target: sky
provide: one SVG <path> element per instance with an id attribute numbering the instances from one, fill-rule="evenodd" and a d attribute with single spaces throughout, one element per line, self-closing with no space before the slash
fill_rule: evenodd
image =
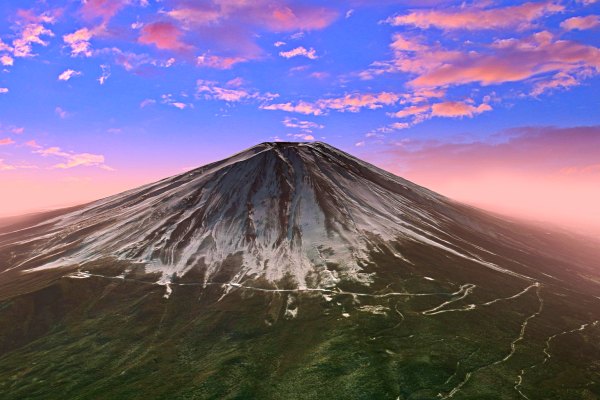
<path id="1" fill-rule="evenodd" d="M 88 202 L 197 167 L 265 141 L 324 141 L 408 179 L 453 198 L 503 214 L 544 222 L 600 237 L 600 0 L 547 1 L 353 0 L 312 1 L 236 0 L 22 0 L 0 2 L 0 153 L 0 217 Z"/>

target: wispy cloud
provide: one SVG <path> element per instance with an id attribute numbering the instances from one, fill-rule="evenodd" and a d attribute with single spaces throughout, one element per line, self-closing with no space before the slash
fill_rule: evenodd
<path id="1" fill-rule="evenodd" d="M 201 67 L 205 67 L 223 70 L 227 70 L 233 68 L 236 64 L 248 61 L 248 59 L 244 57 L 237 57 L 220 56 L 209 54 L 204 54 L 196 57 L 196 65 Z"/>
<path id="2" fill-rule="evenodd" d="M 261 93 L 255 90 L 245 88 L 241 87 L 244 83 L 238 79 L 232 79 L 224 87 L 219 85 L 214 81 L 198 80 L 196 90 L 197 96 L 203 98 L 211 100 L 220 100 L 232 103 L 240 102 L 250 100 L 268 101 L 277 98 L 278 94 L 268 93 Z"/>
<path id="3" fill-rule="evenodd" d="M 483 103 L 476 106 L 467 102 L 453 101 L 448 101 L 444 102 L 431 104 L 431 116 L 436 117 L 458 118 L 467 117 L 471 118 L 475 115 L 492 110 L 492 108 L 489 104 Z"/>
<path id="4" fill-rule="evenodd" d="M 276 110 L 290 112 L 298 113 L 308 115 L 323 115 L 324 113 L 323 109 L 316 105 L 308 102 L 300 101 L 294 104 L 290 102 L 284 103 L 264 104 L 260 106 L 261 109 L 268 110 Z"/>
<path id="5" fill-rule="evenodd" d="M 171 106 L 180 110 L 182 110 L 190 108 L 194 108 L 194 105 L 191 103 L 189 103 L 175 99 L 174 98 L 172 94 L 163 94 L 161 97 L 161 103 L 164 104 Z"/>
<path id="6" fill-rule="evenodd" d="M 179 27 L 172 23 L 168 22 L 155 22 L 142 27 L 140 36 L 138 40 L 139 43 L 148 45 L 152 45 L 161 50 L 169 50 L 178 52 L 191 50 L 193 47 L 183 42 L 182 39 L 183 33 Z"/>
<path id="7" fill-rule="evenodd" d="M 78 56 L 83 56 L 88 57 L 92 56 L 92 52 L 91 45 L 90 41 L 93 36 L 93 31 L 86 28 L 82 28 L 70 34 L 63 35 L 63 39 L 64 43 L 71 48 L 71 56 L 75 57 Z"/>
<path id="8" fill-rule="evenodd" d="M 300 101 L 296 103 L 263 104 L 261 108 L 267 110 L 278 110 L 309 115 L 322 115 L 326 113 L 330 110 L 341 112 L 357 112 L 363 109 L 376 109 L 392 105 L 400 101 L 403 97 L 402 95 L 390 92 L 383 92 L 379 93 L 366 93 L 348 94 L 341 97 L 320 99 L 312 103 L 304 101 Z"/>
<path id="9" fill-rule="evenodd" d="M 390 18 L 385 21 L 395 26 L 402 25 L 409 25 L 424 29 L 433 27 L 445 30 L 487 30 L 511 28 L 524 29 L 532 27 L 533 22 L 547 15 L 564 11 L 565 7 L 555 0 L 523 3 L 519 5 L 493 8 L 486 8 L 474 6 L 469 6 L 445 10 L 430 9 L 414 11 L 408 14 L 398 15 Z"/>
<path id="10" fill-rule="evenodd" d="M 314 60 L 318 58 L 316 54 L 316 50 L 312 48 L 308 49 L 302 46 L 300 46 L 288 51 L 283 51 L 279 52 L 279 56 L 286 58 L 291 58 L 300 56 L 308 58 L 312 60 Z"/>
<path id="11" fill-rule="evenodd" d="M 105 164 L 105 157 L 99 154 L 85 153 L 76 153 L 64 151 L 59 147 L 51 147 L 47 148 L 39 148 L 33 152 L 44 157 L 51 157 L 62 158 L 63 162 L 53 165 L 52 168 L 57 169 L 68 169 L 82 166 L 87 167 L 99 167 L 99 168 L 112 171 L 113 169 Z"/>
<path id="12" fill-rule="evenodd" d="M 586 30 L 595 28 L 600 27 L 600 16 L 596 15 L 590 15 L 583 17 L 572 17 L 567 19 L 561 23 L 561 27 L 567 31 L 578 30 Z"/>
<path id="13" fill-rule="evenodd" d="M 0 64 L 2 64 L 4 66 L 11 66 L 14 64 L 14 60 L 13 57 L 10 56 L 5 54 L 5 55 L 0 56 Z"/>
<path id="14" fill-rule="evenodd" d="M 18 37 L 13 40 L 12 45 L 10 49 L 15 57 L 30 57 L 34 56 L 33 49 L 34 44 L 40 45 L 45 47 L 49 44 L 46 38 L 55 36 L 54 34 L 46 25 L 56 23 L 56 14 L 51 12 L 37 15 L 28 10 L 21 10 L 17 15 Z"/>
<path id="15" fill-rule="evenodd" d="M 83 17 L 88 20 L 93 20 L 100 19 L 105 24 L 127 5 L 133 3 L 129 0 L 85 0 L 81 8 L 80 12 Z"/>
<path id="16" fill-rule="evenodd" d="M 314 141 L 315 139 L 316 138 L 312 135 L 307 133 L 299 133 L 295 134 L 287 134 L 287 138 L 288 137 L 298 140 L 298 139 L 308 141 Z"/>
<path id="17" fill-rule="evenodd" d="M 156 100 L 152 99 L 144 99 L 140 104 L 140 108 L 144 108 L 148 106 L 150 106 L 156 104 Z"/>
<path id="18" fill-rule="evenodd" d="M 65 81 L 67 81 L 74 77 L 76 77 L 81 75 L 83 74 L 79 71 L 77 71 L 70 69 L 68 69 L 64 71 L 58 76 L 58 80 Z"/>
<path id="19" fill-rule="evenodd" d="M 60 107 L 56 107 L 55 109 L 55 113 L 62 119 L 64 119 L 70 116 L 70 113 L 69 113 L 62 108 Z"/>
<path id="20" fill-rule="evenodd" d="M 104 85 L 108 79 L 111 75 L 111 71 L 110 66 L 111 65 L 103 64 L 99 67 L 101 67 L 101 74 L 99 78 L 97 79 L 100 85 Z"/>
<path id="21" fill-rule="evenodd" d="M 414 88 L 444 88 L 450 86 L 478 83 L 485 86 L 510 82 L 524 81 L 534 77 L 561 72 L 569 75 L 576 79 L 581 79 L 600 72 L 600 49 L 568 40 L 558 39 L 547 30 L 519 39 L 514 38 L 498 40 L 477 50 L 465 51 L 444 49 L 438 45 L 428 46 L 420 41 L 397 33 L 391 46 L 395 53 L 393 61 L 376 63 L 365 75 L 387 73 L 409 73 L 415 77 L 407 83 Z"/>
<path id="22" fill-rule="evenodd" d="M 297 4 L 291 1 L 256 0 L 251 2 L 245 1 L 233 1 L 210 0 L 201 3 L 185 2 L 177 4 L 174 8 L 165 10 L 164 14 L 177 22 L 179 26 L 191 40 L 197 41 L 197 47 L 209 50 L 204 55 L 204 59 L 200 59 L 198 65 L 215 67 L 224 69 L 210 57 L 228 58 L 243 60 L 261 59 L 264 55 L 264 51 L 256 44 L 256 39 L 266 32 L 286 32 L 319 30 L 328 27 L 338 16 L 339 12 L 332 8 L 307 4 Z"/>
<path id="23" fill-rule="evenodd" d="M 18 164 L 7 163 L 4 159 L 0 159 L 0 171 L 12 171 L 22 169 L 34 169 L 38 168 L 37 166 L 29 164 L 22 163 Z"/>
<path id="24" fill-rule="evenodd" d="M 282 122 L 285 127 L 290 128 L 296 128 L 301 130 L 307 133 L 312 133 L 314 129 L 323 129 L 324 125 L 314 122 L 310 121 L 302 120 L 295 118 L 285 117 Z"/>

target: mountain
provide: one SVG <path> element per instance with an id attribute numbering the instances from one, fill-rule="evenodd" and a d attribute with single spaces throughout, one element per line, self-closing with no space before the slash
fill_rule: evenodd
<path id="1" fill-rule="evenodd" d="M 599 399 L 600 390 L 600 244 L 568 233 L 545 230 L 461 204 L 382 170 L 326 144 L 318 143 L 263 143 L 222 160 L 170 178 L 82 206 L 31 216 L 0 227 L 0 392 L 2 399 L 215 399 Z"/>

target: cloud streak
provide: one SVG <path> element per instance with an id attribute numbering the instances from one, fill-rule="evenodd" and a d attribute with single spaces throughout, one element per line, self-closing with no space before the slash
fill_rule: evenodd
<path id="1" fill-rule="evenodd" d="M 579 30 L 587 30 L 596 28 L 600 26 L 600 16 L 596 15 L 590 15 L 583 17 L 572 17 L 562 22 L 561 25 L 562 28 L 568 31 Z"/>
<path id="2" fill-rule="evenodd" d="M 60 147 L 51 147 L 47 148 L 39 148 L 33 152 L 44 157 L 51 157 L 62 158 L 64 161 L 53 165 L 52 168 L 57 169 L 69 169 L 82 166 L 85 167 L 99 167 L 99 168 L 112 171 L 113 169 L 105 164 L 105 160 L 104 155 L 88 153 L 76 153 L 63 151 Z"/>
<path id="3" fill-rule="evenodd" d="M 593 46 L 556 38 L 549 31 L 543 31 L 524 38 L 499 39 L 488 45 L 475 50 L 466 51 L 445 49 L 438 45 L 430 46 L 401 34 L 395 34 L 391 47 L 395 53 L 393 61 L 376 63 L 372 69 L 364 72 L 363 76 L 367 78 L 382 73 L 409 73 L 415 77 L 407 83 L 412 88 L 438 88 L 475 83 L 485 86 L 513 82 L 520 82 L 535 77 L 559 73 L 566 74 L 578 80 L 600 73 L 600 49 Z"/>
<path id="4" fill-rule="evenodd" d="M 91 44 L 90 41 L 93 36 L 93 32 L 87 28 L 82 28 L 74 32 L 63 36 L 63 40 L 65 44 L 71 48 L 71 57 L 82 56 L 88 57 L 92 56 Z"/>
<path id="5" fill-rule="evenodd" d="M 68 69 L 64 71 L 58 76 L 58 80 L 63 81 L 68 81 L 72 78 L 75 77 L 80 76 L 83 74 L 79 71 L 77 71 L 70 69 Z"/>
<path id="6" fill-rule="evenodd" d="M 167 22 L 156 22 L 144 26 L 141 30 L 141 34 L 138 40 L 139 43 L 147 45 L 152 45 L 161 50 L 167 50 L 179 52 L 191 50 L 193 47 L 182 42 L 183 32 L 174 24 Z"/>
<path id="7" fill-rule="evenodd" d="M 296 57 L 301 56 L 313 60 L 317 59 L 316 50 L 312 48 L 308 49 L 302 46 L 298 47 L 288 51 L 283 51 L 279 52 L 280 56 L 287 59 Z"/>
<path id="8" fill-rule="evenodd" d="M 418 10 L 407 14 L 390 17 L 385 21 L 395 26 L 413 26 L 423 29 L 435 27 L 444 30 L 494 30 L 510 28 L 524 29 L 531 28 L 534 21 L 546 16 L 564 11 L 565 7 L 556 1 L 545 1 L 543 2 L 530 2 L 512 6 L 493 8 L 483 8 L 472 6 L 463 7 L 447 10 Z"/>
<path id="9" fill-rule="evenodd" d="M 261 105 L 261 108 L 267 110 L 277 110 L 289 112 L 293 112 L 308 115 L 323 115 L 332 110 L 340 112 L 358 112 L 362 109 L 368 109 L 372 110 L 381 108 L 392 105 L 400 101 L 403 96 L 399 94 L 390 92 L 382 92 L 378 93 L 364 93 L 348 94 L 341 97 L 320 99 L 312 103 L 304 101 L 300 101 L 294 104 L 290 102 L 285 103 L 265 104 Z"/>

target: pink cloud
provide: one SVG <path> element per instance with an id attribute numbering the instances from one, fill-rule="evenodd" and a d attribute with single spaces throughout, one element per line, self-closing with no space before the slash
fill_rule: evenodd
<path id="1" fill-rule="evenodd" d="M 330 73 L 322 71 L 317 71 L 310 73 L 310 77 L 321 80 L 329 78 L 331 75 Z"/>
<path id="2" fill-rule="evenodd" d="M 224 70 L 230 69 L 234 66 L 239 63 L 249 61 L 244 57 L 223 57 L 215 55 L 207 54 L 203 54 L 205 55 L 198 56 L 196 60 L 196 64 L 201 67 L 205 67 Z"/>
<path id="3" fill-rule="evenodd" d="M 63 11 L 61 8 L 49 10 L 40 14 L 35 13 L 33 10 L 25 9 L 21 9 L 17 10 L 17 16 L 19 20 L 28 23 L 35 23 L 54 24 L 57 20 L 63 13 Z"/>
<path id="4" fill-rule="evenodd" d="M 242 87 L 243 81 L 240 77 L 227 82 L 227 87 L 219 86 L 215 81 L 198 80 L 196 92 L 198 97 L 202 97 L 211 100 L 220 100 L 232 103 L 240 102 L 248 100 L 254 100 L 267 101 L 278 97 L 278 94 L 266 93 L 262 94 L 254 90 L 247 89 Z"/>
<path id="5" fill-rule="evenodd" d="M 0 50 L 11 52 L 13 57 L 32 57 L 36 55 L 33 52 L 33 44 L 44 46 L 48 46 L 49 43 L 47 39 L 54 36 L 53 31 L 46 26 L 55 23 L 62 13 L 62 9 L 55 9 L 39 14 L 36 13 L 31 10 L 18 9 L 16 15 L 16 20 L 17 36 L 12 42 L 12 46 L 9 46 L 0 40 Z M 5 55 L 2 59 L 2 64 L 6 66 L 14 64 L 12 57 Z"/>
<path id="6" fill-rule="evenodd" d="M 66 111 L 60 107 L 56 107 L 55 109 L 55 113 L 62 119 L 68 118 L 70 114 Z"/>
<path id="7" fill-rule="evenodd" d="M 180 110 L 183 110 L 189 108 L 194 108 L 193 104 L 189 103 L 185 103 L 181 101 L 174 99 L 172 94 L 164 94 L 161 96 L 161 100 L 162 104 L 165 104 L 176 108 Z"/>
<path id="8" fill-rule="evenodd" d="M 585 68 L 600 70 L 600 49 L 566 40 L 555 40 L 549 32 L 541 32 L 525 39 L 509 39 L 495 42 L 488 54 L 471 52 L 461 55 L 462 59 L 449 58 L 443 65 L 438 65 L 435 69 L 426 67 L 426 71 L 412 81 L 413 86 L 437 86 L 478 82 L 485 85 L 514 81 L 521 81 L 537 75 L 549 72 L 570 72 Z"/>
<path id="9" fill-rule="evenodd" d="M 220 87 L 211 82 L 202 81 L 198 81 L 197 93 L 202 94 L 210 99 L 214 99 L 223 100 L 229 102 L 239 102 L 251 96 L 249 92 L 243 89 L 233 89 Z"/>
<path id="10" fill-rule="evenodd" d="M 585 175 L 590 174 L 596 174 L 600 173 L 600 163 L 593 164 L 581 166 L 566 167 L 560 170 L 561 173 L 566 175 L 585 174 Z"/>
<path id="11" fill-rule="evenodd" d="M 470 117 L 487 111 L 491 111 L 492 107 L 487 104 L 483 103 L 477 106 L 463 102 L 453 101 L 445 101 L 447 102 L 436 103 L 431 106 L 431 116 L 454 118 Z"/>
<path id="12" fill-rule="evenodd" d="M 130 2 L 127 0 L 85 0 L 81 9 L 81 13 L 84 18 L 90 20 L 101 19 L 106 23 Z"/>
<path id="13" fill-rule="evenodd" d="M 109 65 L 103 64 L 101 66 L 100 64 L 101 71 L 101 75 L 98 77 L 97 81 L 98 81 L 100 85 L 104 85 L 111 75 L 111 70 Z"/>
<path id="14" fill-rule="evenodd" d="M 93 31 L 86 28 L 82 28 L 74 32 L 63 36 L 63 42 L 71 48 L 71 56 L 75 57 L 80 55 L 90 57 L 92 54 L 90 41 L 94 35 Z"/>
<path id="15" fill-rule="evenodd" d="M 316 51 L 312 48 L 308 49 L 302 46 L 298 47 L 288 51 L 283 51 L 279 52 L 280 56 L 288 59 L 291 58 L 295 57 L 300 56 L 308 58 L 312 60 L 316 59 L 319 57 L 316 55 Z"/>
<path id="16" fill-rule="evenodd" d="M 290 103 L 292 102 L 271 104 L 265 105 L 261 105 L 260 108 L 266 110 L 276 110 L 303 114 L 310 115 L 320 115 L 324 114 L 323 110 L 317 106 L 304 101 L 300 101 L 295 104 Z"/>
<path id="17" fill-rule="evenodd" d="M 152 99 L 144 99 L 140 104 L 140 108 L 144 108 L 148 106 L 150 106 L 156 104 L 156 100 Z"/>
<path id="18" fill-rule="evenodd" d="M 4 51 L 11 52 L 13 51 L 13 47 L 3 42 L 3 41 L 0 37 L 0 51 Z"/>
<path id="19" fill-rule="evenodd" d="M 58 80 L 65 81 L 67 81 L 74 77 L 76 77 L 81 75 L 83 74 L 79 71 L 76 71 L 71 69 L 67 69 L 60 74 L 59 73 Z"/>
<path id="20" fill-rule="evenodd" d="M 399 94 L 390 92 L 382 92 L 377 94 L 367 93 L 348 94 L 343 97 L 320 99 L 312 103 L 304 101 L 300 101 L 295 104 L 289 103 L 262 105 L 261 108 L 267 110 L 278 110 L 299 113 L 309 115 L 321 115 L 330 110 L 334 110 L 340 112 L 357 112 L 364 108 L 369 109 L 376 109 L 395 104 L 401 100 L 403 96 Z"/>
<path id="21" fill-rule="evenodd" d="M 32 46 L 34 43 L 42 46 L 47 46 L 48 42 L 41 37 L 53 37 L 54 33 L 49 29 L 40 23 L 30 23 L 23 27 L 18 38 L 13 41 L 13 55 L 16 57 L 30 57 L 34 56 Z"/>
<path id="22" fill-rule="evenodd" d="M 54 165 L 51 168 L 58 169 L 68 169 L 81 166 L 90 167 L 99 167 L 106 170 L 114 170 L 105 164 L 105 159 L 103 155 L 87 153 L 76 153 L 63 151 L 61 148 L 57 147 L 42 148 L 36 144 L 36 146 L 30 146 L 38 149 L 33 152 L 44 157 L 49 157 L 49 156 L 61 158 L 65 161 Z"/>
<path id="23" fill-rule="evenodd" d="M 423 104 L 421 105 L 415 105 L 406 107 L 401 110 L 398 111 L 393 114 L 394 117 L 401 118 L 423 114 L 428 112 L 431 110 L 431 106 L 428 104 Z"/>
<path id="24" fill-rule="evenodd" d="M 141 34 L 137 42 L 148 45 L 153 45 L 157 48 L 162 50 L 183 51 L 190 50 L 191 46 L 186 44 L 181 41 L 181 37 L 184 33 L 175 25 L 168 22 L 155 22 L 144 26 L 141 30 Z"/>
<path id="25" fill-rule="evenodd" d="M 256 40 L 263 32 L 280 32 L 318 30 L 329 26 L 338 16 L 337 11 L 324 7 L 292 4 L 285 1 L 266 0 L 246 1 L 209 0 L 205 2 L 181 2 L 173 8 L 163 13 L 178 23 L 178 28 L 188 32 L 197 48 L 206 48 L 207 52 L 198 64 L 202 66 L 215 66 L 220 69 L 231 68 L 234 64 L 242 61 L 264 57 L 264 51 L 257 45 Z M 228 64 L 212 62 L 211 58 L 216 56 L 222 59 L 234 61 Z M 314 54 L 307 50 L 307 54 Z"/>
<path id="26" fill-rule="evenodd" d="M 14 60 L 11 56 L 7 55 L 4 55 L 0 56 L 0 64 L 2 64 L 4 66 L 11 66 L 14 64 Z"/>
<path id="27" fill-rule="evenodd" d="M 226 82 L 226 85 L 230 87 L 241 87 L 245 84 L 245 80 L 244 79 L 240 77 L 236 77 Z"/>
<path id="28" fill-rule="evenodd" d="M 401 122 L 396 122 L 391 124 L 390 123 L 390 128 L 396 130 L 406 129 L 410 127 L 410 125 L 409 123 Z"/>
<path id="29" fill-rule="evenodd" d="M 338 98 L 318 100 L 317 104 L 324 109 L 330 109 L 345 112 L 343 111 L 358 112 L 361 108 L 376 109 L 395 104 L 403 97 L 398 94 L 390 92 L 382 92 L 377 94 L 372 94 L 368 93 L 362 94 L 351 94 Z"/>
<path id="30" fill-rule="evenodd" d="M 335 11 L 324 7 L 288 5 L 281 1 L 263 0 L 257 0 L 252 2 L 244 1 L 235 1 L 213 0 L 197 4 L 187 3 L 181 7 L 175 8 L 165 13 L 172 18 L 180 21 L 189 27 L 203 25 L 244 25 L 257 27 L 271 31 L 317 30 L 325 28 L 335 20 L 339 14 Z"/>
<path id="31" fill-rule="evenodd" d="M 474 105 L 473 100 L 469 99 L 465 101 L 444 101 L 431 104 L 419 104 L 406 107 L 390 115 L 397 118 L 412 118 L 411 123 L 399 123 L 399 125 L 391 126 L 392 129 L 404 129 L 422 122 L 433 117 L 454 118 L 462 118 L 466 117 L 470 118 L 493 109 L 488 103 L 482 103 L 478 105 Z"/>
<path id="32" fill-rule="evenodd" d="M 172 18 L 179 21 L 188 27 L 195 25 L 205 25 L 217 23 L 225 16 L 216 6 L 212 6 L 199 3 L 201 4 L 191 4 L 176 8 L 166 12 L 167 15 Z"/>
<path id="33" fill-rule="evenodd" d="M 307 133 L 312 133 L 314 129 L 321 129 L 325 127 L 320 124 L 310 121 L 300 120 L 296 118 L 292 118 L 286 117 L 282 122 L 285 127 L 290 128 L 296 128 L 301 130 Z"/>
<path id="34" fill-rule="evenodd" d="M 567 31 L 578 30 L 586 30 L 595 28 L 600 26 L 600 16 L 596 15 L 591 15 L 583 17 L 573 17 L 566 20 L 561 23 L 561 27 Z"/>
<path id="35" fill-rule="evenodd" d="M 24 143 L 24 144 L 29 147 L 34 148 L 39 148 L 43 147 L 39 145 L 36 141 L 37 140 L 31 140 Z"/>
<path id="36" fill-rule="evenodd" d="M 542 94 L 548 91 L 559 89 L 566 89 L 570 87 L 577 86 L 579 85 L 581 80 L 576 77 L 564 72 L 559 72 L 549 78 L 545 79 L 536 82 L 531 93 L 534 97 Z"/>
<path id="37" fill-rule="evenodd" d="M 337 12 L 328 9 L 323 7 L 295 7 L 280 5 L 282 6 L 274 6 L 270 14 L 264 15 L 266 25 L 271 29 L 275 31 L 310 30 L 316 30 L 326 28 L 337 16 Z"/>
<path id="38" fill-rule="evenodd" d="M 372 69 L 364 72 L 363 77 L 368 77 L 386 72 L 409 73 L 415 76 L 408 84 L 415 89 L 428 89 L 473 83 L 488 85 L 522 81 L 535 77 L 558 73 L 567 74 L 578 80 L 600 73 L 600 48 L 567 40 L 557 39 L 549 32 L 543 31 L 521 39 L 511 39 L 497 40 L 490 45 L 468 51 L 442 49 L 439 45 L 429 46 L 397 33 L 391 46 L 395 51 L 395 57 L 392 61 L 375 63 Z"/>
<path id="39" fill-rule="evenodd" d="M 544 16 L 564 11 L 564 6 L 554 1 L 546 1 L 542 2 L 531 2 L 513 6 L 488 9 L 471 6 L 448 10 L 418 10 L 405 15 L 401 15 L 389 18 L 387 22 L 393 25 L 409 25 L 424 29 L 434 27 L 446 30 L 484 30 L 508 28 L 515 28 L 522 29 L 531 27 L 532 23 Z"/>
<path id="40" fill-rule="evenodd" d="M 15 170 L 16 168 L 14 165 L 8 164 L 3 160 L 5 159 L 0 159 L 0 171 L 8 171 Z"/>
<path id="41" fill-rule="evenodd" d="M 286 136 L 296 140 L 301 139 L 299 140 L 311 141 L 315 140 L 315 137 L 313 135 L 305 133 L 298 133 L 296 134 L 289 134 Z"/>
<path id="42" fill-rule="evenodd" d="M 3 146 L 13 144 L 16 142 L 10 138 L 3 138 L 5 139 L 0 139 L 0 146 Z"/>
<path id="43" fill-rule="evenodd" d="M 5 160 L 4 159 L 0 159 L 0 171 L 10 171 L 26 169 L 36 169 L 37 167 L 33 165 L 20 163 L 21 164 L 14 164 L 5 162 Z M 5 176 L 2 180 L 6 180 Z"/>

